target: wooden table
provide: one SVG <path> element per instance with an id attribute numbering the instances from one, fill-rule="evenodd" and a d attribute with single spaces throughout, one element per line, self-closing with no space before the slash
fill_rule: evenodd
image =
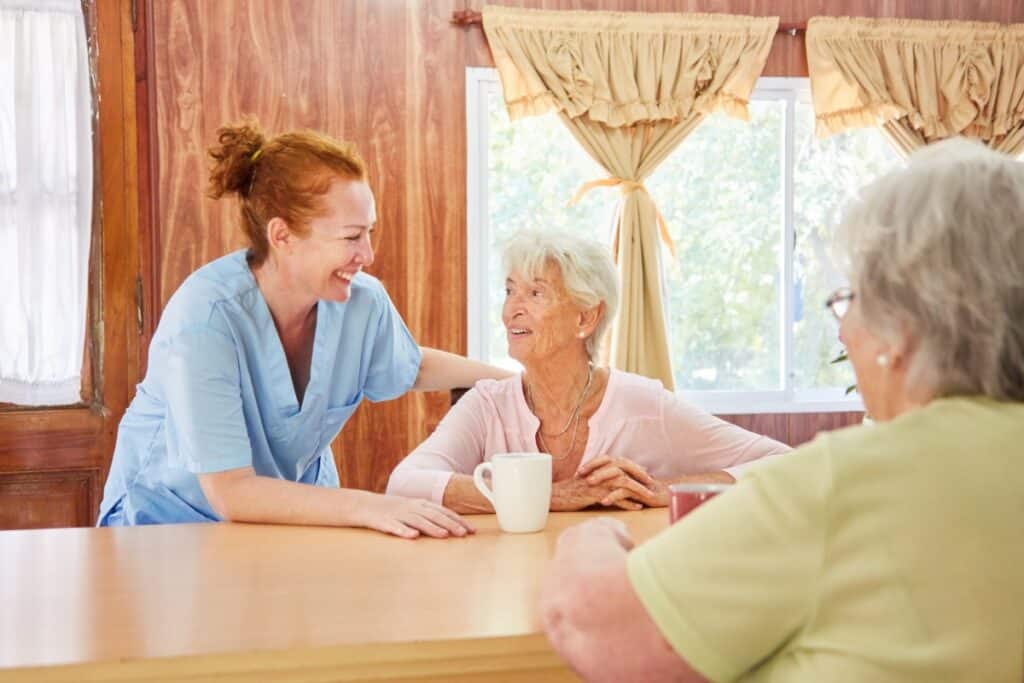
<path id="1" fill-rule="evenodd" d="M 363 530 L 235 524 L 178 525 L 113 529 L 68 529 L 0 532 L 0 680 L 61 681 L 126 680 L 309 681 L 403 680 L 430 681 L 540 681 L 575 680 L 548 645 L 539 627 L 536 599 L 558 533 L 594 513 L 553 513 L 544 532 L 525 535 L 501 534 L 492 515 L 471 517 L 478 534 L 467 538 L 402 540 Z M 626 523 L 639 541 L 667 527 L 667 509 L 611 513 Z"/>

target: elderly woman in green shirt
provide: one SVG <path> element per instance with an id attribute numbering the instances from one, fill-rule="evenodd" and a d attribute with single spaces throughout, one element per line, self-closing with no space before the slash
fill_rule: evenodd
<path id="1" fill-rule="evenodd" d="M 568 529 L 560 539 L 540 607 L 545 628 L 555 649 L 587 680 L 686 681 L 994 681 L 1021 683 L 1024 607 L 1024 164 L 963 139 L 937 144 L 913 155 L 907 166 L 870 185 L 846 213 L 838 235 L 849 262 L 850 286 L 829 298 L 873 425 L 833 432 L 775 462 L 769 463 L 637 549 L 620 521 L 603 518 Z"/>

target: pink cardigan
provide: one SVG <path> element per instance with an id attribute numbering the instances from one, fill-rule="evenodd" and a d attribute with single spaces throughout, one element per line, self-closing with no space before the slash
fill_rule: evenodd
<path id="1" fill-rule="evenodd" d="M 659 381 L 612 369 L 602 403 L 589 419 L 589 435 L 580 465 L 601 455 L 624 457 L 643 465 L 652 476 L 661 480 L 723 469 L 737 478 L 747 462 L 790 451 L 786 445 L 725 422 L 687 403 L 677 394 L 667 391 Z M 441 503 L 446 486 L 454 473 L 471 474 L 477 464 L 503 452 L 537 452 L 536 435 L 540 423 L 525 401 L 520 375 L 503 380 L 481 380 L 454 405 L 433 433 L 398 465 L 390 477 L 386 493 L 432 500 Z"/>

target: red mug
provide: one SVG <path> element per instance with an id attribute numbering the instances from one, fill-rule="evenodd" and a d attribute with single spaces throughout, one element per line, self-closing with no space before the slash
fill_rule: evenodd
<path id="1" fill-rule="evenodd" d="M 700 505 L 706 501 L 727 490 L 733 485 L 729 483 L 681 483 L 670 485 L 670 522 L 674 523 Z"/>

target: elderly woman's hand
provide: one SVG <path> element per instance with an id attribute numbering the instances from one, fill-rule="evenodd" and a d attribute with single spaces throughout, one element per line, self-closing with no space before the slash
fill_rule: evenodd
<path id="1" fill-rule="evenodd" d="M 607 486 L 592 486 L 582 479 L 575 478 L 557 481 L 552 484 L 551 504 L 550 509 L 554 511 L 577 511 L 597 504 L 612 491 Z"/>
<path id="2" fill-rule="evenodd" d="M 610 488 L 609 493 L 598 501 L 601 505 L 618 507 L 632 510 L 644 507 L 663 507 L 668 505 L 669 499 L 668 485 L 650 476 L 642 465 L 625 458 L 609 456 L 600 456 L 580 467 L 575 476 L 584 480 L 592 486 L 604 486 Z"/>
<path id="3" fill-rule="evenodd" d="M 551 511 L 577 511 L 600 503 L 620 489 L 625 493 L 612 505 L 629 510 L 641 509 L 643 505 L 630 498 L 649 498 L 653 493 L 643 485 L 627 477 L 621 481 L 617 479 L 595 485 L 589 484 L 585 479 L 574 477 L 570 479 L 554 482 L 552 486 Z"/>

